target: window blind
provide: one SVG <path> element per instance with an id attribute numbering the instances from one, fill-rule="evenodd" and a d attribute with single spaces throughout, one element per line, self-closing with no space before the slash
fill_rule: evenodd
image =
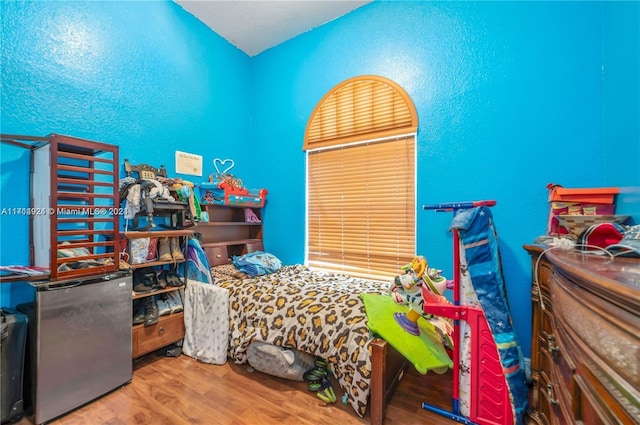
<path id="1" fill-rule="evenodd" d="M 415 254 L 415 164 L 414 135 L 388 140 L 308 152 L 308 266 L 341 271 L 354 275 L 370 277 L 394 276 L 401 266 L 410 262 Z"/>
<path id="2" fill-rule="evenodd" d="M 343 272 L 356 276 L 375 278 L 386 278 L 396 275 L 401 267 L 411 261 L 415 254 L 415 132 L 417 128 L 417 115 L 411 99 L 399 85 L 385 78 L 374 76 L 364 76 L 351 79 L 339 84 L 326 94 L 316 107 L 307 125 L 304 148 L 307 152 L 307 264 L 312 267 Z"/>
<path id="3" fill-rule="evenodd" d="M 363 76 L 350 79 L 336 86 L 322 98 L 314 110 L 306 128 L 304 145 L 303 149 L 307 150 L 365 140 L 369 140 L 404 134 L 415 133 L 417 129 L 417 114 L 414 106 L 409 96 L 401 87 L 391 80 L 376 76 Z"/>

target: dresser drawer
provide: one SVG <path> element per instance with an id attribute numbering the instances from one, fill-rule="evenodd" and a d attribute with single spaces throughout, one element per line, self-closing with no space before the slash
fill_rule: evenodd
<path id="1" fill-rule="evenodd" d="M 145 327 L 141 325 L 134 326 L 132 334 L 132 344 L 133 358 L 135 358 L 180 340 L 184 337 L 185 331 L 183 313 L 181 312 L 165 316 L 161 316 L 157 324 L 151 326 Z"/>
<path id="2" fill-rule="evenodd" d="M 553 311 L 547 309 L 542 312 L 541 317 L 542 321 L 541 326 L 541 333 L 539 336 L 541 339 L 541 344 L 548 345 L 548 339 L 554 335 L 555 329 L 555 324 L 553 315 Z"/>
<path id="3" fill-rule="evenodd" d="M 538 268 L 537 273 L 538 273 L 537 278 L 537 282 L 539 283 L 541 291 L 548 293 L 550 285 L 551 278 L 553 271 L 550 264 L 543 261 L 541 261 Z"/>
<path id="4" fill-rule="evenodd" d="M 540 415 L 544 419 L 542 423 L 547 423 L 553 425 L 563 425 L 574 424 L 574 421 L 570 419 L 572 415 L 570 411 L 571 404 L 566 402 L 566 389 L 564 389 L 552 381 L 554 380 L 549 381 L 541 380 L 540 391 Z"/>
<path id="5" fill-rule="evenodd" d="M 262 251 L 264 250 L 262 241 L 258 241 L 260 242 L 250 242 L 246 244 L 246 248 L 247 252 L 248 253 L 256 251 Z"/>
<path id="6" fill-rule="evenodd" d="M 227 246 L 203 246 L 205 252 L 211 266 L 227 264 L 229 263 Z"/>
<path id="7" fill-rule="evenodd" d="M 546 374 L 542 374 L 539 379 L 538 408 L 536 416 L 540 419 L 538 423 L 547 424 L 559 424 L 558 419 L 559 419 L 557 406 L 554 402 L 555 394 L 553 385 Z"/>

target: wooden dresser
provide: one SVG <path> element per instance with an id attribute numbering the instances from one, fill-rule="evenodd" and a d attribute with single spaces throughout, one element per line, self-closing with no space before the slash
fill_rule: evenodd
<path id="1" fill-rule="evenodd" d="M 544 251 L 545 246 L 525 245 L 532 258 L 533 279 L 532 292 L 532 328 L 531 373 L 533 385 L 530 400 L 530 416 L 534 424 L 639 424 L 640 418 L 640 260 L 627 258 L 612 259 L 560 248 Z"/>

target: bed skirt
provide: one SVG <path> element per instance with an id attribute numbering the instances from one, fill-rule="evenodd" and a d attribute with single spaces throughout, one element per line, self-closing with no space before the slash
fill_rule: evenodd
<path id="1" fill-rule="evenodd" d="M 184 311 L 185 333 L 183 344 L 183 353 L 205 363 L 224 364 L 227 359 L 229 332 L 229 297 L 228 290 L 214 285 L 202 283 L 197 281 L 189 280 L 185 290 L 184 299 Z"/>

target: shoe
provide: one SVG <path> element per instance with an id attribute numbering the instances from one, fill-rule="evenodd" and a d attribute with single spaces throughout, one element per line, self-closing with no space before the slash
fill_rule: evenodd
<path id="1" fill-rule="evenodd" d="M 146 292 L 154 291 L 159 289 L 158 281 L 157 279 L 157 275 L 155 271 L 151 269 L 145 268 L 144 273 L 141 278 L 144 286 L 150 288 Z"/>
<path id="2" fill-rule="evenodd" d="M 157 277 L 157 273 L 153 270 L 152 270 L 145 274 L 144 279 L 145 284 L 151 286 L 153 290 L 155 290 L 159 289 L 159 283 Z"/>
<path id="3" fill-rule="evenodd" d="M 170 237 L 162 237 L 158 239 L 158 246 L 157 250 L 158 254 L 158 261 L 173 261 L 170 243 Z"/>
<path id="4" fill-rule="evenodd" d="M 156 302 L 155 297 L 149 296 L 144 299 L 144 310 L 145 314 L 144 325 L 145 327 L 154 325 L 158 323 L 159 317 L 159 311 L 158 306 Z"/>
<path id="5" fill-rule="evenodd" d="M 179 287 L 183 285 L 182 281 L 179 277 L 176 271 L 174 270 L 168 270 L 166 274 L 166 278 L 168 286 Z"/>
<path id="6" fill-rule="evenodd" d="M 151 277 L 152 273 L 155 277 L 155 274 L 152 269 L 148 268 L 139 269 L 134 272 L 133 279 L 133 291 L 137 293 L 147 293 L 157 289 L 157 284 L 153 281 L 156 279 Z"/>
<path id="7" fill-rule="evenodd" d="M 182 300 L 178 291 L 174 291 L 166 294 L 167 296 L 167 300 L 172 314 L 175 313 L 183 311 L 183 305 Z"/>
<path id="8" fill-rule="evenodd" d="M 174 343 L 160 349 L 156 351 L 157 354 L 162 356 L 171 357 L 179 357 L 182 353 L 182 348 L 179 344 Z"/>
<path id="9" fill-rule="evenodd" d="M 180 242 L 179 237 L 170 237 L 169 240 L 170 249 L 171 255 L 174 261 L 181 261 L 185 259 L 185 258 L 180 248 Z"/>
<path id="10" fill-rule="evenodd" d="M 154 290 L 151 286 L 146 284 L 147 283 L 139 283 L 133 287 L 133 291 L 139 294 L 144 293 L 152 292 Z"/>
<path id="11" fill-rule="evenodd" d="M 144 323 L 145 319 L 145 313 L 144 304 L 138 300 L 134 300 L 134 306 L 133 325 L 136 325 Z"/>
<path id="12" fill-rule="evenodd" d="M 167 281 L 166 277 L 167 273 L 167 270 L 161 270 L 157 275 L 158 288 L 163 289 L 167 287 Z"/>
<path id="13" fill-rule="evenodd" d="M 167 299 L 162 296 L 157 296 L 156 301 L 158 309 L 158 313 L 160 317 L 161 316 L 167 315 L 171 313 L 171 310 Z"/>
<path id="14" fill-rule="evenodd" d="M 167 349 L 166 354 L 167 357 L 179 357 L 182 353 L 182 347 L 176 346 L 175 347 L 171 347 Z"/>

